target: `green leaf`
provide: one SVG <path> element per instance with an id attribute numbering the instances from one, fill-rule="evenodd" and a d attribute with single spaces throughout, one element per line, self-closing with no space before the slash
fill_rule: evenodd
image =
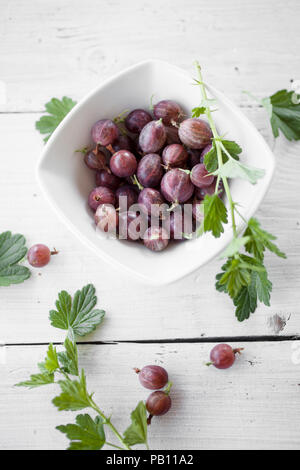
<path id="1" fill-rule="evenodd" d="M 226 224 L 228 221 L 227 214 L 227 210 L 222 200 L 215 194 L 211 195 L 205 195 L 204 202 L 204 232 L 211 231 L 214 237 L 218 238 L 224 232 L 223 223 Z"/>
<path id="2" fill-rule="evenodd" d="M 242 263 L 240 257 L 236 258 L 229 258 L 225 265 L 222 266 L 222 273 L 218 274 L 216 278 L 217 280 L 216 288 L 220 291 L 226 292 L 231 296 L 229 297 L 235 298 L 243 287 L 249 285 L 251 281 L 251 276 L 248 269 L 242 266 Z"/>
<path id="3" fill-rule="evenodd" d="M 193 119 L 194 117 L 198 117 L 203 114 L 205 113 L 206 109 L 206 107 L 202 106 L 198 106 L 200 107 L 196 107 L 192 109 L 192 115 Z"/>
<path id="4" fill-rule="evenodd" d="M 240 254 L 239 256 L 240 262 L 240 266 L 244 268 L 248 269 L 251 271 L 261 272 L 265 272 L 266 270 L 264 266 L 261 261 L 261 260 L 254 258 L 256 257 L 251 257 L 244 254 Z"/>
<path id="5" fill-rule="evenodd" d="M 244 233 L 244 236 L 248 236 L 250 238 L 245 247 L 246 251 L 254 255 L 257 259 L 263 260 L 264 256 L 264 252 L 266 248 L 267 249 L 282 258 L 286 258 L 286 255 L 282 252 L 279 249 L 271 240 L 276 240 L 276 237 L 261 228 L 260 224 L 257 219 L 251 218 L 248 222 L 248 226 Z"/>
<path id="6" fill-rule="evenodd" d="M 208 172 L 213 172 L 217 170 L 218 166 L 218 161 L 217 152 L 216 148 L 215 141 L 212 141 L 212 147 L 210 151 L 205 154 L 204 159 L 204 163 L 206 168 Z"/>
<path id="7" fill-rule="evenodd" d="M 52 373 L 59 369 L 59 365 L 58 360 L 56 348 L 50 343 L 48 349 L 46 358 L 43 364 L 44 368 L 49 372 L 47 373 Z"/>
<path id="8" fill-rule="evenodd" d="M 45 112 L 48 112 L 48 115 L 42 116 L 39 121 L 36 122 L 36 129 L 42 134 L 49 134 L 43 139 L 46 143 L 54 131 L 69 112 L 77 103 L 70 98 L 64 96 L 61 100 L 54 98 L 49 102 L 45 106 Z"/>
<path id="9" fill-rule="evenodd" d="M 97 416 L 94 421 L 89 414 L 82 415 L 78 415 L 76 418 L 76 424 L 61 425 L 55 428 L 65 434 L 71 442 L 67 450 L 100 450 L 105 443 L 105 434 L 103 426 L 103 419 L 99 416 Z"/>
<path id="10" fill-rule="evenodd" d="M 72 327 L 75 334 L 79 336 L 84 336 L 94 330 L 103 320 L 105 313 L 103 310 L 99 310 L 97 309 L 93 310 L 97 302 L 97 298 L 95 295 L 95 289 L 93 285 L 89 284 L 82 289 L 77 291 L 74 297 L 70 319 L 70 324 Z"/>
<path id="11" fill-rule="evenodd" d="M 226 258 L 234 256 L 235 254 L 240 252 L 240 250 L 250 239 L 250 237 L 245 236 L 243 237 L 237 238 L 233 238 L 233 239 L 227 247 L 222 253 L 220 257 L 221 258 Z"/>
<path id="12" fill-rule="evenodd" d="M 73 380 L 68 379 L 60 381 L 59 382 L 62 392 L 59 396 L 55 397 L 52 402 L 58 409 L 60 411 L 64 410 L 69 411 L 75 411 L 83 409 L 90 406 L 90 402 L 92 395 L 88 394 L 86 386 L 86 381 L 83 369 L 79 380 Z"/>
<path id="13" fill-rule="evenodd" d="M 264 272 L 253 272 L 252 276 L 254 277 L 257 294 L 258 299 L 262 302 L 267 306 L 270 306 L 270 294 L 272 290 L 272 284 L 269 280 L 267 276 L 267 272 L 266 271 Z"/>
<path id="14" fill-rule="evenodd" d="M 132 446 L 136 444 L 147 444 L 147 420 L 146 407 L 144 402 L 140 401 L 135 409 L 131 414 L 131 424 L 124 433 L 124 440 L 127 445 Z"/>
<path id="15" fill-rule="evenodd" d="M 56 303 L 57 310 L 50 311 L 50 317 L 51 325 L 57 328 L 67 330 L 71 328 L 76 336 L 84 336 L 94 330 L 103 320 L 105 313 L 103 310 L 94 309 L 97 302 L 97 298 L 95 295 L 95 289 L 93 285 L 89 284 L 82 289 L 77 291 L 74 296 L 73 303 L 70 295 L 66 291 L 62 291 L 59 295 L 59 299 Z"/>
<path id="16" fill-rule="evenodd" d="M 35 374 L 31 375 L 29 380 L 16 384 L 16 386 L 22 387 L 35 388 L 43 385 L 47 385 L 53 383 L 54 383 L 54 375 L 52 372 L 51 374 L 47 373 L 43 373 L 39 374 Z"/>
<path id="17" fill-rule="evenodd" d="M 212 172 L 216 171 L 218 168 L 218 161 L 216 145 L 216 140 L 213 140 L 211 150 L 205 155 L 204 159 L 204 163 L 206 167 L 207 171 Z M 229 153 L 235 160 L 239 160 L 239 155 L 242 151 L 241 147 L 237 143 L 233 141 L 222 139 L 218 139 Z M 225 163 L 228 161 L 228 157 L 222 148 L 222 162 Z"/>
<path id="18" fill-rule="evenodd" d="M 234 304 L 236 307 L 235 314 L 239 322 L 249 318 L 251 313 L 254 313 L 257 307 L 257 303 L 256 280 L 257 273 L 252 272 L 251 277 L 251 281 L 247 286 L 243 286 L 239 292 L 233 300 Z"/>
<path id="19" fill-rule="evenodd" d="M 270 120 L 274 137 L 278 137 L 280 130 L 288 140 L 300 140 L 300 104 L 298 98 L 299 98 L 294 91 L 288 91 L 284 89 L 277 92 L 270 97 L 264 98 L 261 102 L 266 109 L 268 113 Z"/>
<path id="20" fill-rule="evenodd" d="M 29 269 L 28 268 L 23 266 L 16 265 L 11 267 L 3 268 L 0 272 L 0 286 L 8 286 L 12 284 L 18 284 L 23 282 L 30 277 L 31 273 Z"/>
<path id="21" fill-rule="evenodd" d="M 56 306 L 57 310 L 50 310 L 50 317 L 51 325 L 57 328 L 67 330 L 70 325 L 70 314 L 72 303 L 72 299 L 70 295 L 65 291 L 61 291 L 58 295 L 58 299 L 56 302 Z"/>
<path id="22" fill-rule="evenodd" d="M 64 371 L 69 374 L 77 376 L 79 375 L 78 364 L 78 352 L 76 343 L 72 341 L 68 338 L 67 337 L 64 343 L 65 349 L 65 351 L 63 352 L 58 353 L 59 362 L 60 362 Z"/>
<path id="23" fill-rule="evenodd" d="M 256 310 L 258 299 L 268 305 L 270 305 L 270 293 L 272 289 L 272 283 L 268 280 L 265 266 L 258 259 L 247 256 L 240 253 L 237 257 L 228 259 L 226 263 L 222 267 L 222 272 L 216 275 L 216 289 L 220 292 L 228 293 L 233 300 L 236 309 L 235 313 L 238 320 L 242 321 L 246 319 Z"/>
<path id="24" fill-rule="evenodd" d="M 252 184 L 256 184 L 259 179 L 265 175 L 265 170 L 253 167 L 243 164 L 238 161 L 234 159 L 230 159 L 222 166 L 212 173 L 216 176 L 231 178 L 239 178 L 244 179 L 248 181 Z"/>
<path id="25" fill-rule="evenodd" d="M 27 267 L 21 266 L 17 264 L 24 258 L 27 252 L 27 248 L 25 246 L 25 239 L 23 235 L 18 234 L 12 235 L 10 231 L 0 233 L 0 286 L 8 286 L 12 284 L 17 284 L 22 282 L 30 277 L 30 271 Z"/>

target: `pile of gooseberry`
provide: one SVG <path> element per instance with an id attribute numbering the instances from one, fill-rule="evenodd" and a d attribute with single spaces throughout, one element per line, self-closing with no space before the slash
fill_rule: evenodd
<path id="1" fill-rule="evenodd" d="M 120 238 L 144 243 L 146 247 L 153 251 L 161 251 L 169 245 L 169 241 L 187 238 L 185 233 L 192 234 L 203 220 L 203 201 L 206 194 L 214 194 L 216 187 L 216 178 L 209 174 L 203 162 L 205 154 L 211 149 L 212 132 L 207 122 L 199 118 L 186 118 L 180 105 L 171 100 L 162 100 L 153 106 L 153 115 L 145 109 L 134 109 L 123 119 L 101 119 L 92 126 L 91 132 L 93 147 L 85 151 L 84 162 L 95 174 L 95 186 L 88 196 L 88 205 L 93 212 L 96 225 L 102 232 L 113 233 Z M 181 210 L 187 206 L 190 208 L 190 224 L 186 227 L 186 216 L 183 217 Z M 222 196 L 223 189 L 220 184 L 218 195 Z"/>

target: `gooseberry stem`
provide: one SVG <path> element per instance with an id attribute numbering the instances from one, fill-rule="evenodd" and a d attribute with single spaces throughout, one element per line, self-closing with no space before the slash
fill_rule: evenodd
<path id="1" fill-rule="evenodd" d="M 171 394 L 170 393 L 171 388 L 173 384 L 172 382 L 168 382 L 168 383 L 165 389 L 164 388 L 164 393 L 167 395 Z"/>
<path id="2" fill-rule="evenodd" d="M 111 422 L 109 418 L 108 419 L 95 403 L 91 398 L 90 400 L 90 407 L 96 411 L 102 418 L 105 424 L 109 427 L 119 440 L 122 444 L 125 447 L 121 450 L 130 450 L 130 448 L 125 442 L 123 438 L 120 433 L 119 433 L 115 427 Z"/>
<path id="3" fill-rule="evenodd" d="M 222 152 L 222 145 L 221 138 L 218 133 L 212 116 L 211 111 L 207 104 L 205 106 L 205 113 L 211 128 L 213 135 L 214 139 L 214 143 L 216 147 L 218 162 L 218 166 L 220 169 L 223 165 Z M 223 182 L 226 195 L 228 199 L 231 214 L 232 226 L 234 238 L 238 238 L 237 228 L 235 218 L 235 209 L 227 179 L 226 177 L 222 177 Z M 201 69 L 200 65 L 196 60 L 195 64 L 199 78 L 198 83 L 200 87 L 201 92 L 203 101 L 207 103 L 207 99 L 208 99 L 205 86 L 203 81 Z M 219 188 L 216 184 L 216 190 Z"/>

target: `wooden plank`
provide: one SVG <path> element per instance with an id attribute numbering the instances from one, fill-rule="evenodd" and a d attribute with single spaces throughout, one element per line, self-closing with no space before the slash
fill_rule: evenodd
<path id="1" fill-rule="evenodd" d="M 168 371 L 170 379 L 174 382 L 172 393 L 173 407 L 167 415 L 153 420 L 149 433 L 150 449 L 299 449 L 300 442 L 299 413 L 299 354 L 300 342 L 288 342 L 247 343 L 235 345 L 246 347 L 233 368 L 223 371 L 206 367 L 204 363 L 208 360 L 212 344 L 135 345 L 131 344 L 80 346 L 80 364 L 86 371 L 89 392 L 95 391 L 95 400 L 107 414 L 112 413 L 112 421 L 121 432 L 129 425 L 129 414 L 139 400 L 147 398 L 149 392 L 141 387 L 132 367 L 155 363 L 163 365 Z M 12 387 L 15 383 L 25 379 L 36 370 L 36 363 L 44 358 L 45 347 L 7 347 L 5 364 L 1 366 L 0 401 L 0 421 L 1 449 L 64 449 L 67 442 L 54 426 L 74 421 L 76 413 L 57 411 L 51 403 L 58 390 L 56 385 L 43 387 L 35 390 L 28 390 Z"/>
<path id="2" fill-rule="evenodd" d="M 148 57 L 153 57 L 169 61 L 192 72 L 192 62 L 198 57 L 204 67 L 206 79 L 236 99 L 242 89 L 252 90 L 262 97 L 289 85 L 290 79 L 300 79 L 299 62 L 295 61 L 300 47 L 300 37 L 298 33 L 300 6 L 297 0 L 286 0 L 283 9 L 281 0 L 254 0 L 248 2 L 213 0 L 209 2 L 202 0 L 186 0 L 183 9 L 181 0 L 132 0 L 128 2 L 112 0 L 99 3 L 98 1 L 60 0 L 25 2 L 21 0 L 2 0 L 0 23 L 0 60 L 1 80 L 7 84 L 7 101 L 1 106 L 1 110 L 14 111 L 42 110 L 48 97 L 68 95 L 78 100 L 101 81 L 129 66 Z"/>
<path id="3" fill-rule="evenodd" d="M 268 326 L 268 317 L 277 314 L 290 318 L 282 334 L 294 335 L 300 333 L 299 322 L 300 263 L 299 210 L 300 205 L 299 178 L 300 173 L 299 144 L 288 144 L 283 140 L 277 141 L 275 151 L 278 162 L 277 174 L 270 190 L 257 215 L 266 229 L 277 235 L 279 245 L 288 255 L 287 262 L 272 255 L 267 255 L 267 265 L 274 285 L 271 308 L 261 306 L 249 321 L 240 324 L 235 320 L 231 302 L 223 295 L 215 292 L 214 278 L 222 262 L 216 260 L 182 280 L 163 289 L 146 286 L 116 270 L 98 259 L 67 230 L 48 206 L 37 186 L 34 171 L 38 155 L 42 148 L 41 138 L 34 129 L 34 122 L 39 115 L 27 114 L 0 115 L 2 157 L 0 161 L 0 197 L 1 231 L 8 229 L 26 234 L 29 246 L 34 243 L 41 242 L 57 248 L 60 252 L 45 269 L 32 269 L 32 278 L 24 284 L 1 289 L 0 320 L 0 338 L 7 343 L 28 343 L 54 340 L 61 341 L 61 331 L 51 328 L 47 319 L 49 310 L 53 307 L 59 290 L 66 289 L 72 293 L 89 282 L 95 283 L 99 298 L 99 305 L 107 310 L 107 318 L 104 326 L 93 335 L 92 339 L 106 341 L 136 339 L 186 338 L 206 336 L 263 335 L 274 334 Z M 262 132 L 268 137 L 268 124 L 263 110 L 251 107 L 247 112 Z"/>

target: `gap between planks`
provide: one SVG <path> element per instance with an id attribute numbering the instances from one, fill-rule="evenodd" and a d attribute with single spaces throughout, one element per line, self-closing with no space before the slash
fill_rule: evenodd
<path id="1" fill-rule="evenodd" d="M 218 337 L 196 338 L 155 339 L 133 340 L 98 341 L 77 341 L 77 345 L 107 345 L 130 344 L 167 344 L 210 343 L 216 343 L 229 342 L 233 343 L 242 342 L 279 342 L 300 340 L 300 335 L 280 335 L 282 336 L 274 335 L 269 335 L 267 336 L 252 336 Z M 46 342 L 40 342 L 36 343 L 7 343 L 0 345 L 7 347 L 34 346 L 46 346 L 50 344 Z M 52 342 L 53 345 L 63 345 L 63 342 Z"/>

